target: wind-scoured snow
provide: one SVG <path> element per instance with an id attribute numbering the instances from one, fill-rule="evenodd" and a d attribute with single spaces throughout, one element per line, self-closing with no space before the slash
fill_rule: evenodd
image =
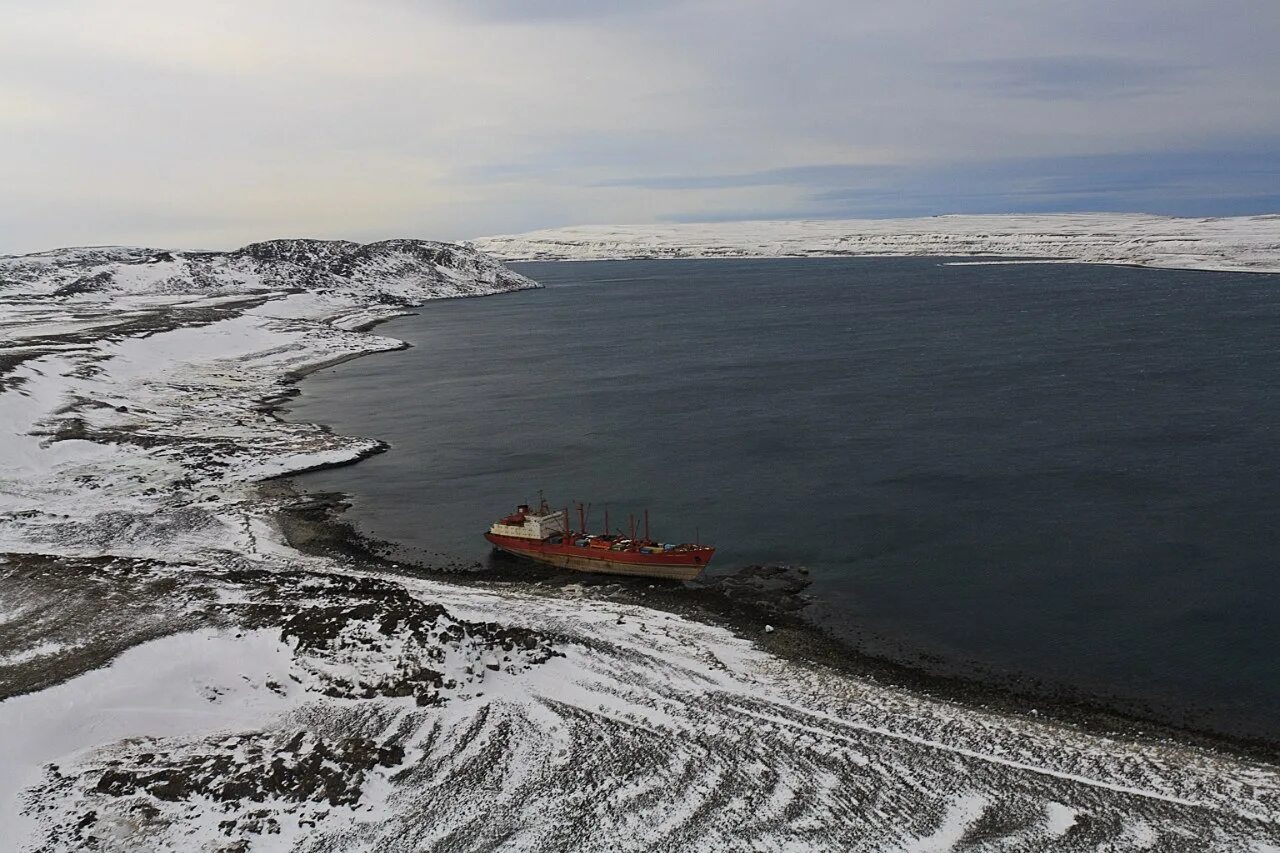
<path id="1" fill-rule="evenodd" d="M 1216 218 L 1183 218 L 1134 214 L 1044 214 L 1036 215 L 957 215 L 904 219 L 762 221 L 565 227 L 476 239 L 470 245 L 504 260 L 588 260 L 641 258 L 786 257 L 827 256 L 998 256 L 1062 261 L 1245 272 L 1280 272 L 1280 215 Z"/>
<path id="2" fill-rule="evenodd" d="M 408 241 L 371 245 L 283 240 L 224 254 L 93 248 L 0 259 L 0 766 L 0 849 L 401 851 L 988 850 L 1260 849 L 1280 843 L 1280 773 L 1277 768 L 1174 742 L 1136 740 L 962 705 L 773 657 L 729 630 L 639 606 L 532 588 L 459 586 L 383 572 L 359 559 L 306 555 L 287 544 L 278 511 L 299 499 L 262 486 L 263 478 L 356 459 L 382 448 L 377 441 L 278 420 L 270 409 L 303 371 L 401 343 L 357 330 L 428 298 L 501 292 L 533 284 L 471 249 Z"/>

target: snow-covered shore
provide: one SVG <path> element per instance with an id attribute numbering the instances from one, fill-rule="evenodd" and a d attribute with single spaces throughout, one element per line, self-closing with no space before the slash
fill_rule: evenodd
<path id="1" fill-rule="evenodd" d="M 565 227 L 476 239 L 470 245 L 504 260 L 588 260 L 634 258 L 800 257 L 815 256 L 971 256 L 1036 258 L 1065 261 L 1243 272 L 1280 272 L 1280 215 L 1215 218 L 1183 218 L 1133 214 L 1040 214 L 1036 215 L 957 215 L 907 219 L 761 221 Z"/>
<path id="2" fill-rule="evenodd" d="M 1066 725 L 969 707 L 778 659 L 724 629 L 630 604 L 507 588 L 484 589 L 382 574 L 371 564 L 301 553 L 288 545 L 276 518 L 286 502 L 261 488 L 262 478 L 357 459 L 381 448 L 377 441 L 280 421 L 270 411 L 297 376 L 324 364 L 402 345 L 358 329 L 431 298 L 498 293 L 534 285 L 470 249 L 411 240 L 369 245 L 279 240 L 224 254 L 112 248 L 0 259 L 0 740 L 0 849 L 455 850 L 753 850 L 1253 848 L 1280 844 L 1280 770 L 1187 745 L 1089 733 Z"/>

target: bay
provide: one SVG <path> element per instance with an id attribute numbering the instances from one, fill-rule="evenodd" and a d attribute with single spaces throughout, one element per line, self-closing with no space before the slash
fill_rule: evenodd
<path id="1" fill-rule="evenodd" d="M 543 490 L 556 505 L 590 500 L 596 528 L 608 503 L 615 529 L 648 506 L 656 534 L 668 542 L 700 539 L 719 546 L 712 573 L 770 561 L 805 565 L 813 576 L 811 618 L 862 652 L 1036 680 L 1148 703 L 1161 717 L 1274 739 L 1280 731 L 1279 647 L 1280 437 L 1280 277 L 1082 265 L 952 265 L 940 258 L 825 259 L 579 262 L 512 265 L 547 287 L 493 298 L 437 302 L 375 330 L 414 345 L 406 351 L 362 358 L 308 377 L 287 416 L 390 442 L 390 451 L 360 464 L 298 477 L 307 490 L 345 492 L 353 501 L 349 517 L 362 532 L 416 549 L 427 562 L 473 562 L 488 553 L 480 535 L 492 519 Z"/>

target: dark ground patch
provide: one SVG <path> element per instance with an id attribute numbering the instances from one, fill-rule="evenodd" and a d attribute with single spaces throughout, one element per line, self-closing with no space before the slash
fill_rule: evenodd
<path id="1" fill-rule="evenodd" d="M 45 830 L 45 841 L 77 849 L 96 849 L 115 829 L 109 816 L 129 814 L 132 831 L 143 836 L 166 828 L 188 803 L 214 802 L 222 815 L 217 828 L 230 846 L 221 849 L 248 849 L 253 836 L 279 833 L 286 813 L 313 826 L 327 817 L 331 808 L 360 804 L 369 774 L 380 768 L 394 768 L 404 760 L 404 749 L 392 740 L 380 743 L 357 735 L 327 739 L 308 730 L 235 734 L 181 746 L 147 738 L 130 743 L 127 751 L 115 751 L 112 758 L 68 772 L 51 764 L 41 785 L 27 796 L 34 813 L 40 814 L 42 796 L 51 800 L 76 789 L 89 805 L 68 814 Z"/>
<path id="2" fill-rule="evenodd" d="M 193 571 L 177 577 L 168 566 L 150 561 L 119 558 L 76 558 L 23 554 L 0 555 L 0 600 L 16 614 L 0 624 L 0 699 L 48 687 L 104 665 L 128 648 L 151 639 L 222 622 L 222 616 L 205 605 L 216 596 L 208 574 Z M 43 647 L 56 650 L 32 658 L 24 655 Z"/>
<path id="3" fill-rule="evenodd" d="M 281 640 L 299 651 L 303 660 L 340 662 L 353 654 L 379 654 L 393 641 L 399 645 L 399 665 L 378 673 L 347 678 L 317 673 L 323 693 L 336 697 L 415 696 L 420 704 L 437 704 L 460 684 L 440 671 L 448 650 L 463 650 L 476 657 L 473 675 L 482 676 L 480 669 L 524 669 L 558 657 L 554 638 L 524 628 L 453 618 L 443 607 L 421 601 L 393 579 L 249 568 L 207 569 L 120 558 L 66 558 L 38 555 L 4 555 L 0 567 L 0 600 L 16 612 L 0 625 L 0 699 L 46 688 L 107 664 L 130 647 L 167 635 L 207 627 L 278 628 Z M 480 662 L 481 657 L 493 658 L 490 666 Z"/>

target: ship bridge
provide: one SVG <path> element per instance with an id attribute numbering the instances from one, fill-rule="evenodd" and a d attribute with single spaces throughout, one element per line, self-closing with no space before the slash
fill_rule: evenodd
<path id="1" fill-rule="evenodd" d="M 552 512 L 538 513 L 530 512 L 527 506 L 521 506 L 516 513 L 493 523 L 489 532 L 495 535 L 534 540 L 544 540 L 554 535 L 564 535 L 567 530 L 567 514 L 563 509 Z"/>

